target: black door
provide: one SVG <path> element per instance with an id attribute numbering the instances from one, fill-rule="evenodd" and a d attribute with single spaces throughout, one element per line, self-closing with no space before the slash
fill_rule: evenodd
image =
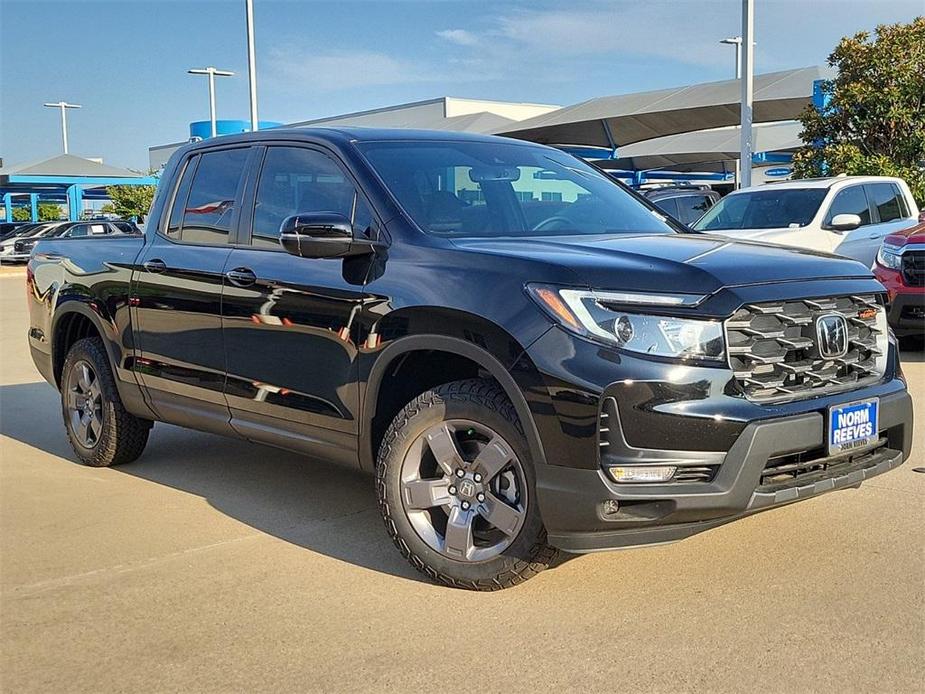
<path id="1" fill-rule="evenodd" d="M 163 419 L 194 427 L 225 432 L 230 431 L 229 414 L 223 393 L 225 368 L 221 320 L 221 298 L 224 272 L 237 224 L 245 171 L 251 148 L 238 148 L 209 151 L 193 156 L 184 164 L 168 215 L 148 246 L 135 275 L 133 287 L 134 323 L 138 350 L 137 367 L 153 407 Z"/>
<path id="2" fill-rule="evenodd" d="M 354 321 L 364 300 L 363 286 L 369 261 L 362 259 L 308 259 L 287 254 L 278 243 L 280 224 L 289 215 L 321 211 L 341 213 L 353 220 L 359 229 L 368 230 L 372 224 L 369 208 L 344 170 L 327 154 L 309 147 L 271 146 L 266 149 L 262 166 L 248 198 L 242 230 L 252 230 L 248 246 L 234 248 L 228 261 L 223 298 L 223 320 L 227 373 L 226 394 L 235 430 L 249 438 L 355 464 L 358 402 L 356 328 Z"/>

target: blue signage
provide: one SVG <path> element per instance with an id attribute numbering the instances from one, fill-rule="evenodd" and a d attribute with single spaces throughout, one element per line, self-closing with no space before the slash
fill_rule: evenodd
<path id="1" fill-rule="evenodd" d="M 765 170 L 764 174 L 768 177 L 784 177 L 788 176 L 792 174 L 792 169 L 785 167 L 779 167 Z"/>

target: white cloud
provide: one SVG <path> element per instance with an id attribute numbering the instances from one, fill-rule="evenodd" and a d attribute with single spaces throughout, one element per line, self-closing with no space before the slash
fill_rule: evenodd
<path id="1" fill-rule="evenodd" d="M 473 46 L 479 42 L 479 38 L 472 32 L 462 29 L 446 29 L 448 30 L 437 31 L 435 35 L 451 43 L 463 46 Z"/>
<path id="2" fill-rule="evenodd" d="M 266 69 L 269 77 L 276 84 L 294 91 L 310 90 L 317 91 L 334 91 L 353 88 L 428 82 L 438 80 L 435 71 L 421 64 L 401 59 L 379 52 L 372 51 L 336 50 L 325 52 L 312 51 L 291 47 L 276 49 L 270 54 Z"/>

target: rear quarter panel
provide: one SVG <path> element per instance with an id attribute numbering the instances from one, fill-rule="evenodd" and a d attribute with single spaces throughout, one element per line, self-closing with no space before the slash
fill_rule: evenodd
<path id="1" fill-rule="evenodd" d="M 134 264 L 144 244 L 144 237 L 115 235 L 90 239 L 55 239 L 39 241 L 28 264 L 27 287 L 30 318 L 29 340 L 31 348 L 51 361 L 55 358 L 53 340 L 57 323 L 70 313 L 79 312 L 92 319 L 101 333 L 116 371 L 117 380 L 135 382 L 134 375 L 128 371 L 134 348 L 129 312 L 129 291 Z"/>

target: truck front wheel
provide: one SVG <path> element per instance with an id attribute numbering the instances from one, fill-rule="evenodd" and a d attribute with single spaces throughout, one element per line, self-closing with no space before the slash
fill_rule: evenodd
<path id="1" fill-rule="evenodd" d="M 102 467 L 130 462 L 138 458 L 145 447 L 152 422 L 133 416 L 125 410 L 116 388 L 105 347 L 99 338 L 84 338 L 74 343 L 66 357 L 61 374 L 61 395 L 63 416 L 69 442 L 80 460 L 88 466 Z"/>
<path id="2" fill-rule="evenodd" d="M 537 508 L 535 476 L 529 450 L 513 405 L 494 381 L 471 379 L 449 383 L 424 392 L 403 408 L 390 425 L 379 451 L 377 470 L 378 503 L 389 533 L 399 550 L 414 567 L 439 583 L 474 590 L 496 590 L 518 584 L 547 567 L 557 552 L 546 544 L 546 533 Z"/>

